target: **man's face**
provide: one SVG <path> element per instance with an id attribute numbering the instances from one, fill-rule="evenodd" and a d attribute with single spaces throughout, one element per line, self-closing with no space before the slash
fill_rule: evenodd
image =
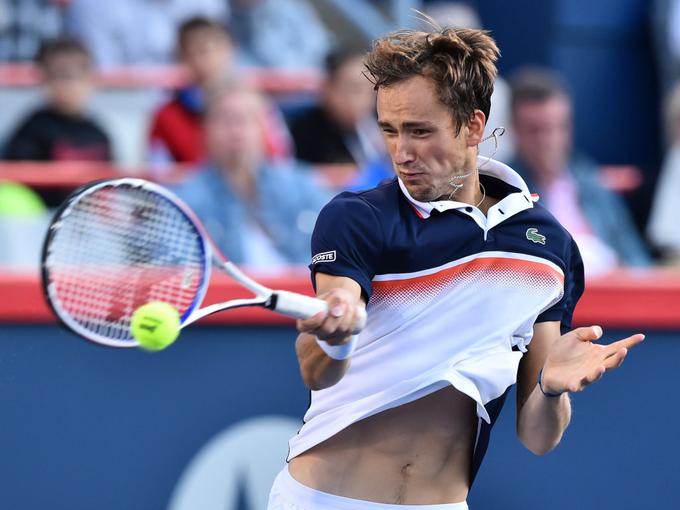
<path id="1" fill-rule="evenodd" d="M 332 80 L 327 83 L 324 91 L 326 107 L 333 118 L 342 126 L 349 129 L 362 119 L 373 113 L 375 98 L 372 84 L 363 76 L 363 64 L 360 55 L 350 59 L 340 66 Z"/>
<path id="2" fill-rule="evenodd" d="M 463 126 L 457 136 L 450 110 L 438 99 L 434 83 L 430 79 L 420 76 L 415 76 L 378 90 L 377 104 L 378 118 L 395 171 L 412 197 L 420 201 L 428 201 L 449 198 L 454 190 L 449 181 L 453 176 L 465 174 L 475 169 L 475 147 L 479 140 L 470 136 L 469 126 Z"/>
<path id="3" fill-rule="evenodd" d="M 205 134 L 206 150 L 209 157 L 225 170 L 237 169 L 241 170 L 245 167 L 253 167 L 257 165 L 263 156 L 262 119 L 264 107 L 259 97 L 254 93 L 247 91 L 235 91 L 231 93 L 226 93 L 211 105 L 205 119 Z"/>
<path id="4" fill-rule="evenodd" d="M 538 178 L 556 175 L 562 172 L 567 164 L 572 142 L 572 114 L 569 99 L 562 95 L 556 95 L 543 101 L 527 101 L 516 105 L 513 112 L 513 126 L 518 156 L 528 165 Z"/>
<path id="5" fill-rule="evenodd" d="M 84 109 L 93 89 L 93 70 L 89 58 L 82 54 L 73 52 L 56 54 L 50 57 L 45 63 L 43 69 L 44 83 L 49 102 L 59 111 L 68 114 L 80 114 Z"/>

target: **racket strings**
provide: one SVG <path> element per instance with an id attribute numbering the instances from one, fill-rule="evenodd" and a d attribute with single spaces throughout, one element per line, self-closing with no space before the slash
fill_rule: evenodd
<path id="1" fill-rule="evenodd" d="M 203 282 L 205 256 L 201 238 L 193 224 L 175 204 L 160 194 L 138 187 L 124 186 L 104 187 L 82 196 L 67 209 L 56 227 L 46 262 L 50 277 L 50 292 L 53 299 L 65 314 L 82 328 L 98 336 L 121 341 L 132 340 L 129 329 L 131 316 L 135 309 L 149 301 L 163 301 L 171 304 L 182 314 L 192 306 Z"/>

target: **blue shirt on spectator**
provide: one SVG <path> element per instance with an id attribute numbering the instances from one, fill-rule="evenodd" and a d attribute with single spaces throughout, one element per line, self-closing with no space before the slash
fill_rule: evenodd
<path id="1" fill-rule="evenodd" d="M 239 195 L 216 167 L 208 164 L 175 189 L 176 193 L 193 209 L 208 231 L 216 245 L 228 259 L 238 264 L 255 265 L 266 262 L 257 256 L 257 264 L 251 255 L 256 237 L 258 246 L 267 243 L 267 249 L 273 248 L 276 252 L 271 263 L 283 260 L 289 264 L 305 264 L 309 262 L 311 236 L 318 213 L 330 197 L 327 191 L 314 182 L 311 172 L 294 161 L 279 163 L 267 162 L 260 166 L 255 179 L 255 198 L 250 200 Z"/>

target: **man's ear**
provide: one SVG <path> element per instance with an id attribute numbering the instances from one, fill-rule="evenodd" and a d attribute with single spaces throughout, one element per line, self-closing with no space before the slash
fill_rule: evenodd
<path id="1" fill-rule="evenodd" d="M 481 141 L 483 137 L 486 120 L 484 113 L 480 110 L 475 110 L 467 125 L 468 131 L 467 146 L 470 147 L 477 146 Z"/>

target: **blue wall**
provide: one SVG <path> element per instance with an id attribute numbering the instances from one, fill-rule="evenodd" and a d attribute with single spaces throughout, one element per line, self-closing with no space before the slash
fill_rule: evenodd
<path id="1" fill-rule="evenodd" d="M 121 510 L 148 510 L 165 508 L 182 472 L 197 451 L 224 428 L 247 418 L 271 414 L 301 418 L 309 397 L 299 379 L 293 348 L 293 332 L 284 328 L 190 328 L 176 345 L 160 354 L 103 348 L 86 343 L 52 326 L 0 326 L 0 508 L 28 510 Z M 678 404 L 680 339 L 676 333 L 654 333 L 630 354 L 623 368 L 574 398 L 574 420 L 558 450 L 540 459 L 523 450 L 514 436 L 514 398 L 509 400 L 492 438 L 491 447 L 470 497 L 471 509 L 625 509 L 677 507 L 677 488 L 680 483 L 680 439 L 674 430 L 680 419 Z M 230 508 L 255 508 L 244 498 L 239 498 Z M 620 333 L 607 334 L 609 341 Z"/>

